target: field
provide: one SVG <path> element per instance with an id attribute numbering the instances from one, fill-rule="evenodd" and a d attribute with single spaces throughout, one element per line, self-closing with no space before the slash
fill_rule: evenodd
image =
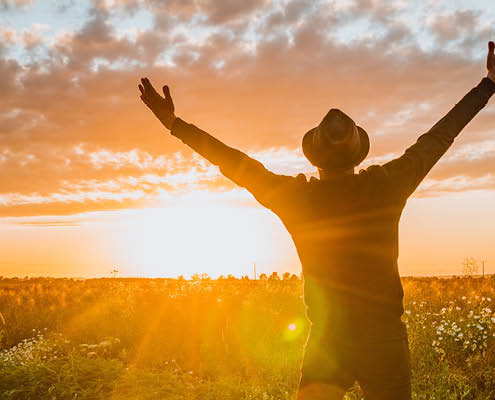
<path id="1" fill-rule="evenodd" d="M 249 280 L 245 279 L 198 280 L 154 279 L 0 279 L 0 399 L 23 399 L 228 399 L 291 399 L 295 393 L 299 377 L 298 371 L 308 330 L 302 299 L 302 282 L 294 276 L 290 279 Z M 405 304 L 404 320 L 408 327 L 412 359 L 414 399 L 495 399 L 495 315 L 492 310 L 495 299 L 495 276 L 483 278 L 404 278 Z M 360 399 L 360 391 L 357 385 L 347 395 L 347 399 Z"/>

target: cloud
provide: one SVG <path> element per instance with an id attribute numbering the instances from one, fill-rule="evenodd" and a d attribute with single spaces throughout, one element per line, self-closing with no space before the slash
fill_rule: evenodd
<path id="1" fill-rule="evenodd" d="M 32 4 L 34 0 L 0 0 L 0 9 L 8 10 L 11 9 L 18 9 L 26 7 Z"/>
<path id="2" fill-rule="evenodd" d="M 143 1 L 95 2 L 81 29 L 56 31 L 48 39 L 40 25 L 29 30 L 1 29 L 0 36 L 0 100 L 4 106 L 0 114 L 0 190 L 2 214 L 68 213 L 88 209 L 130 207 L 154 199 L 163 191 L 198 190 L 231 190 L 234 186 L 167 132 L 139 100 L 136 86 L 141 76 L 148 76 L 158 86 L 170 84 L 178 115 L 208 131 L 230 145 L 255 155 L 274 171 L 292 174 L 313 172 L 299 150 L 302 136 L 333 107 L 342 109 L 369 132 L 371 140 L 370 162 L 385 162 L 389 156 L 399 155 L 438 120 L 483 76 L 483 64 L 479 59 L 487 44 L 480 39 L 490 34 L 476 9 L 433 15 L 421 33 L 431 38 L 434 48 L 422 49 L 416 27 L 409 16 L 409 3 L 361 0 L 354 2 L 323 1 L 310 3 L 301 1 L 197 2 L 192 0 L 163 2 Z M 490 145 L 495 112 L 492 103 L 470 123 L 454 146 L 428 177 L 438 183 L 422 187 L 422 192 L 438 193 L 439 184 L 446 190 L 468 190 L 470 181 L 493 189 L 490 166 L 494 162 Z M 118 33 L 141 9 L 154 14 L 152 29 L 136 27 L 131 35 Z M 44 57 L 16 57 L 4 50 L 21 42 L 25 51 L 35 48 Z M 444 47 L 454 43 L 470 44 L 469 53 L 461 54 Z M 450 19 L 457 21 L 454 29 L 445 24 Z"/>
<path id="3" fill-rule="evenodd" d="M 46 221 L 24 221 L 16 222 L 17 225 L 27 226 L 34 227 L 74 227 L 81 226 L 79 225 L 81 224 L 76 221 L 66 220 L 59 221 L 61 220 L 50 220 Z"/>
<path id="4" fill-rule="evenodd" d="M 481 12 L 469 10 L 456 10 L 455 12 L 442 15 L 438 15 L 433 17 L 430 23 L 432 30 L 439 40 L 443 43 L 448 41 L 455 40 L 475 30 L 478 24 L 478 17 Z"/>

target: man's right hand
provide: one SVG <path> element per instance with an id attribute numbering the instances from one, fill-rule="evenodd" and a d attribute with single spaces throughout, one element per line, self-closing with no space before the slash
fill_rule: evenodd
<path id="1" fill-rule="evenodd" d="M 486 66 L 487 66 L 488 73 L 487 77 L 490 78 L 495 84 L 495 51 L 494 53 L 495 47 L 495 43 L 491 40 L 488 44 L 488 49 L 487 62 Z"/>
<path id="2" fill-rule="evenodd" d="M 167 85 L 163 86 L 164 97 L 158 94 L 150 82 L 148 78 L 142 78 L 141 82 L 138 86 L 141 93 L 141 99 L 151 110 L 167 129 L 171 130 L 173 122 L 175 121 L 176 117 L 174 113 L 174 105 Z"/>

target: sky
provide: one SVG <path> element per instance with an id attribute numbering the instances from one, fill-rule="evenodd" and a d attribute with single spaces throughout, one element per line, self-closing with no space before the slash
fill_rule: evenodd
<path id="1" fill-rule="evenodd" d="M 485 76 L 487 41 L 495 39 L 495 10 L 488 0 L 387 1 L 383 0 L 168 0 L 47 1 L 35 0 L 0 0 L 0 276 L 108 276 L 116 268 L 121 276 L 189 276 L 196 273 L 244 275 L 271 271 L 299 273 L 301 268 L 294 245 L 277 216 L 257 204 L 252 195 L 222 177 L 218 170 L 168 133 L 140 101 L 136 84 L 145 75 L 158 87 L 169 84 L 178 116 L 259 160 L 274 172 L 292 175 L 302 172 L 309 176 L 316 172 L 302 154 L 300 141 L 305 132 L 317 125 L 330 108 L 341 108 L 370 134 L 371 152 L 359 169 L 398 157 Z M 464 257 L 486 260 L 486 272 L 495 274 L 495 135 L 495 102 L 493 98 L 461 134 L 408 202 L 401 219 L 399 268 L 402 275 L 459 275 Z"/>

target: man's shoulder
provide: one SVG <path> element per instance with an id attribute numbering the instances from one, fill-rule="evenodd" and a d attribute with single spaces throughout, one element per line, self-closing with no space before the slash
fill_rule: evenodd
<path id="1" fill-rule="evenodd" d="M 361 169 L 358 174 L 358 176 L 368 177 L 379 176 L 384 176 L 387 174 L 386 169 L 382 165 L 378 165 L 374 164 L 369 166 L 365 169 Z"/>
<path id="2" fill-rule="evenodd" d="M 390 180 L 390 174 L 387 166 L 374 164 L 369 166 L 365 169 L 361 169 L 358 174 L 356 174 L 357 179 L 360 185 L 367 186 L 380 186 L 387 185 L 391 184 Z"/>
<path id="3" fill-rule="evenodd" d="M 406 198 L 403 196 L 396 190 L 398 183 L 395 177 L 390 172 L 386 165 L 373 165 L 361 170 L 357 176 L 359 181 L 357 185 L 363 198 L 369 198 L 370 201 L 374 203 L 387 204 L 403 204 Z"/>

